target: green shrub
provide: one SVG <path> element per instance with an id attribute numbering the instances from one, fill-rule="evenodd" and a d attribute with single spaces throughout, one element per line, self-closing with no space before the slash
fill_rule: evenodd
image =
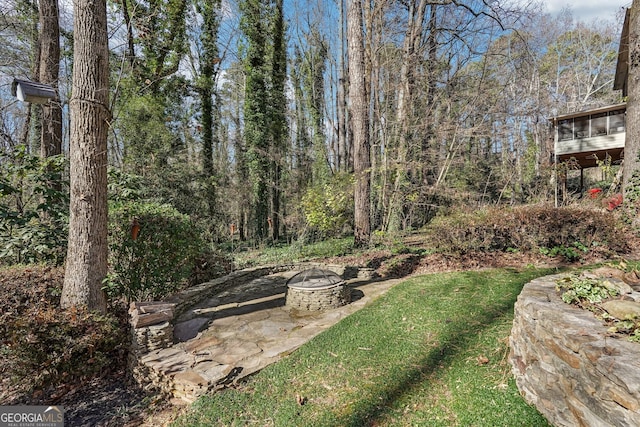
<path id="1" fill-rule="evenodd" d="M 64 156 L 54 156 L 44 159 L 31 155 L 21 145 L 9 156 L 0 153 L 0 263 L 7 265 L 25 263 L 46 263 L 61 265 L 65 258 L 68 224 L 68 201 L 67 184 L 62 178 L 65 162 Z"/>
<path id="2" fill-rule="evenodd" d="M 196 258 L 203 250 L 204 245 L 197 229 L 186 215 L 180 213 L 169 205 L 146 202 L 125 202 L 111 204 L 109 214 L 109 253 L 110 272 L 106 280 L 105 289 L 110 298 L 126 297 L 127 301 L 138 300 L 159 299 L 175 291 L 186 284 L 193 270 Z M 139 227 L 136 237 L 133 230 Z"/>
<path id="3" fill-rule="evenodd" d="M 120 203 L 131 201 L 139 200 L 144 197 L 143 190 L 144 182 L 143 178 L 137 175 L 125 172 L 121 169 L 109 166 L 108 171 L 108 199 L 113 202 Z"/>
<path id="4" fill-rule="evenodd" d="M 348 237 L 346 238 L 338 238 L 328 239 L 300 247 L 299 250 L 300 255 L 305 259 L 341 256 L 352 252 L 354 248 L 353 245 L 353 237 Z"/>
<path id="5" fill-rule="evenodd" d="M 563 256 L 573 261 L 588 252 L 596 250 L 620 253 L 627 251 L 626 240 L 614 214 L 602 210 L 577 207 L 567 207 L 557 208 L 541 205 L 516 207 L 493 207 L 474 212 L 468 211 L 461 211 L 446 217 L 437 217 L 429 226 L 430 235 L 434 236 L 433 244 L 440 252 L 465 253 L 480 251 L 484 252 L 499 251 L 537 251 L 553 256 Z"/>
<path id="6" fill-rule="evenodd" d="M 576 261 L 580 259 L 582 255 L 589 252 L 589 248 L 588 248 L 579 242 L 574 242 L 573 246 L 557 246 L 552 248 L 540 247 L 539 250 L 541 254 L 551 257 L 555 257 L 560 256 L 570 261 Z"/>
<path id="7" fill-rule="evenodd" d="M 335 237 L 340 235 L 345 226 L 353 221 L 353 179 L 351 175 L 335 175 L 330 182 L 312 186 L 307 191 L 302 199 L 302 207 L 307 224 L 320 234 L 323 237 Z"/>

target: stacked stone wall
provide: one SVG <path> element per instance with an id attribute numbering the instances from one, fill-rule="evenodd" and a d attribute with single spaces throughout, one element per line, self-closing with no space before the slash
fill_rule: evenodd
<path id="1" fill-rule="evenodd" d="M 135 302 L 131 304 L 129 312 L 130 317 L 131 337 L 130 351 L 128 360 L 129 370 L 135 380 L 145 387 L 153 387 L 174 392 L 177 386 L 164 378 L 160 374 L 152 372 L 145 367 L 144 358 L 153 352 L 172 347 L 176 340 L 174 336 L 174 325 L 177 319 L 190 308 L 205 300 L 234 286 L 243 284 L 267 275 L 289 271 L 316 268 L 326 269 L 337 274 L 346 280 L 355 278 L 372 279 L 376 277 L 374 269 L 315 263 L 301 263 L 258 267 L 239 270 L 214 280 L 191 287 L 168 297 L 162 301 L 152 302 Z M 350 293 L 348 286 L 342 286 L 331 292 L 336 294 L 334 299 L 346 303 Z"/>
<path id="2" fill-rule="evenodd" d="M 333 308 L 337 308 L 347 304 L 351 301 L 351 290 L 346 284 L 342 283 L 329 288 L 317 289 L 311 289 L 290 287 L 287 291 L 286 298 L 286 305 L 297 309 L 311 311 L 319 311 Z"/>
<path id="3" fill-rule="evenodd" d="M 511 350 L 509 357 L 518 387 L 525 400 L 534 405 L 554 426 L 640 426 L 640 344 L 631 342 L 624 338 L 614 337 L 593 313 L 564 303 L 556 290 L 556 280 L 564 276 L 549 276 L 532 281 L 525 286 L 515 305 L 514 321 L 510 339 Z"/>

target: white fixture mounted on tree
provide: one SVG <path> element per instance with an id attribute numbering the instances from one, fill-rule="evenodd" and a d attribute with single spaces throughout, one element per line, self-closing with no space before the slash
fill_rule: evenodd
<path id="1" fill-rule="evenodd" d="M 40 104 L 44 104 L 48 103 L 50 99 L 55 99 L 57 96 L 56 91 L 52 86 L 36 82 L 19 79 L 14 79 L 11 90 L 13 96 L 16 96 L 20 101 Z"/>

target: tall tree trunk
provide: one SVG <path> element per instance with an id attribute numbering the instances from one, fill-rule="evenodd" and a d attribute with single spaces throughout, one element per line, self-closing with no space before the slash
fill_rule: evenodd
<path id="1" fill-rule="evenodd" d="M 201 100 L 202 122 L 202 172 L 205 184 L 205 199 L 208 209 L 208 214 L 210 218 L 214 218 L 216 213 L 217 199 L 217 190 L 215 180 L 215 173 L 213 165 L 214 124 L 213 111 L 214 110 L 211 86 L 205 86 L 198 89 Z"/>
<path id="2" fill-rule="evenodd" d="M 294 127 L 296 132 L 294 154 L 291 161 L 296 167 L 291 171 L 295 178 L 295 182 L 297 197 L 301 198 L 304 193 L 307 186 L 312 182 L 313 172 L 311 154 L 311 144 L 308 132 L 309 126 L 307 125 L 305 105 L 302 83 L 304 77 L 301 71 L 303 68 L 303 59 L 300 50 L 296 48 L 293 64 L 290 77 L 292 86 L 295 106 L 295 110 Z"/>
<path id="3" fill-rule="evenodd" d="M 198 92 L 201 99 L 202 125 L 203 132 L 202 137 L 202 169 L 205 182 L 205 197 L 208 208 L 208 213 L 211 219 L 215 218 L 218 204 L 217 195 L 217 184 L 215 178 L 213 148 L 216 142 L 218 119 L 215 113 L 215 106 L 213 100 L 216 94 L 217 65 L 220 61 L 217 43 L 220 19 L 218 13 L 220 6 L 220 0 L 203 0 L 200 5 L 202 16 L 202 24 L 200 38 L 202 46 Z"/>
<path id="4" fill-rule="evenodd" d="M 135 63 L 135 59 L 136 57 L 135 52 L 135 48 L 133 30 L 133 26 L 131 22 L 131 17 L 129 12 L 129 8 L 127 0 L 122 0 L 122 7 L 123 17 L 126 25 L 127 33 L 127 57 L 129 64 L 133 67 Z"/>
<path id="5" fill-rule="evenodd" d="M 109 88 L 109 71 L 106 8 L 106 0 L 74 0 L 74 63 L 72 81 L 72 96 L 70 102 L 71 130 L 70 147 L 70 212 L 68 249 L 64 282 L 61 299 L 61 307 L 83 306 L 91 310 L 106 312 L 106 297 L 101 288 L 107 271 L 107 122 L 110 116 L 108 108 Z"/>
<path id="6" fill-rule="evenodd" d="M 60 65 L 59 21 L 58 0 L 40 0 L 39 15 L 40 34 L 39 39 L 39 82 L 52 86 L 56 91 L 56 97 L 47 103 L 42 105 L 42 110 L 40 136 L 40 157 L 45 158 L 62 153 L 62 110 L 58 92 L 58 82 Z M 52 181 L 47 184 L 51 189 L 61 190 L 61 181 Z M 46 213 L 41 213 L 42 220 L 47 217 Z"/>
<path id="7" fill-rule="evenodd" d="M 394 184 L 390 196 L 388 218 L 385 222 L 385 226 L 391 231 L 399 231 L 402 227 L 402 217 L 405 197 L 404 193 L 408 178 L 408 164 L 420 159 L 409 158 L 414 139 L 413 121 L 415 76 L 414 74 L 420 47 L 422 43 L 422 30 L 426 7 L 426 0 L 420 0 L 419 2 L 413 1 L 409 3 L 408 20 L 403 49 L 403 59 L 400 74 L 400 86 L 398 90 L 398 101 L 396 117 L 396 130 L 397 158 L 394 166 L 395 172 Z"/>
<path id="8" fill-rule="evenodd" d="M 435 140 L 435 127 L 434 123 L 435 109 L 436 75 L 438 66 L 437 57 L 437 50 L 438 46 L 437 39 L 437 4 L 431 4 L 428 25 L 427 47 L 428 51 L 427 71 L 428 87 L 427 100 L 426 129 L 421 139 L 421 147 L 419 161 L 422 166 L 422 171 L 421 175 L 422 183 L 422 191 L 425 191 L 431 181 L 433 183 L 433 167 L 434 157 L 431 153 L 434 149 L 433 145 Z"/>
<path id="9" fill-rule="evenodd" d="M 427 47 L 428 51 L 427 72 L 428 85 L 427 100 L 427 114 L 425 130 L 421 140 L 419 159 L 422 171 L 421 176 L 421 186 L 420 191 L 421 199 L 432 198 L 427 203 L 427 208 L 423 218 L 424 222 L 428 221 L 433 214 L 434 205 L 435 189 L 437 183 L 434 165 L 437 164 L 436 156 L 437 158 L 436 127 L 434 121 L 436 107 L 435 103 L 436 81 L 436 74 L 438 66 L 437 59 L 437 13 L 436 4 L 431 4 L 428 25 Z M 434 188 L 429 195 L 428 190 L 433 184 Z"/>
<path id="10" fill-rule="evenodd" d="M 347 82 L 345 77 L 346 71 L 346 65 L 344 60 L 345 56 L 344 48 L 345 44 L 345 30 L 344 32 L 345 23 L 344 16 L 345 0 L 340 0 L 340 13 L 339 24 L 340 22 L 339 41 L 340 45 L 338 53 L 339 57 L 338 62 L 338 76 L 337 99 L 337 129 L 338 149 L 337 170 L 346 172 L 350 170 L 349 153 L 347 137 L 347 124 L 346 91 Z"/>
<path id="11" fill-rule="evenodd" d="M 282 169 L 285 156 L 287 131 L 286 115 L 287 105 L 285 92 L 287 56 L 286 51 L 283 0 L 275 0 L 273 5 L 274 9 L 272 30 L 273 34 L 273 45 L 270 95 L 272 108 L 271 113 L 271 135 L 272 147 L 271 152 L 272 156 L 271 169 L 272 178 L 271 205 L 270 237 L 276 242 L 280 237 L 282 186 Z"/>
<path id="12" fill-rule="evenodd" d="M 349 109 L 353 133 L 355 185 L 354 198 L 354 234 L 356 247 L 364 247 L 369 245 L 371 232 L 370 212 L 371 208 L 370 193 L 370 169 L 371 165 L 368 120 L 368 103 L 366 90 L 362 6 L 361 0 L 348 0 L 347 15 L 347 35 L 349 71 Z"/>
<path id="13" fill-rule="evenodd" d="M 628 97 L 626 115 L 626 141 L 624 153 L 623 189 L 626 200 L 630 203 L 635 203 L 634 210 L 640 209 L 640 198 L 635 195 L 640 189 L 640 64 L 638 60 L 640 53 L 640 0 L 634 0 L 630 12 L 629 21 L 628 52 Z M 634 217 L 634 222 L 638 221 Z"/>
<path id="14" fill-rule="evenodd" d="M 245 0 L 240 3 L 243 14 L 240 26 L 246 38 L 246 52 L 244 60 L 244 67 L 246 75 L 244 114 L 245 121 L 244 130 L 244 137 L 246 142 L 247 162 L 252 189 L 252 204 L 253 231 L 256 239 L 261 240 L 267 237 L 270 203 L 268 181 L 270 177 L 270 167 L 269 152 L 270 146 L 269 135 L 269 114 L 267 102 L 268 98 L 267 53 L 268 31 L 265 21 L 267 4 L 265 0 Z"/>
<path id="15" fill-rule="evenodd" d="M 235 107 L 231 118 L 234 130 L 233 143 L 235 166 L 235 171 L 237 179 L 235 189 L 237 196 L 237 224 L 239 237 L 241 241 L 245 241 L 247 237 L 247 214 L 250 204 L 250 196 L 248 188 L 249 178 L 246 149 L 245 144 L 244 137 L 241 132 L 241 104 L 238 99 L 234 99 L 233 104 Z"/>
<path id="16" fill-rule="evenodd" d="M 29 15 L 25 19 L 32 23 L 28 36 L 28 41 L 30 44 L 31 55 L 29 59 L 32 61 L 31 66 L 30 79 L 37 81 L 39 78 L 40 56 L 41 53 L 39 37 L 39 11 L 38 0 L 29 0 L 24 2 Z M 18 143 L 27 147 L 30 153 L 35 148 L 33 139 L 40 133 L 36 132 L 41 128 L 41 112 L 37 104 L 27 103 L 26 108 L 27 108 L 26 115 L 21 131 Z"/>
<path id="17" fill-rule="evenodd" d="M 59 31 L 59 16 L 57 0 L 40 0 L 39 14 L 40 30 L 39 82 L 53 86 L 57 90 L 58 84 L 60 56 Z M 40 153 L 43 158 L 60 154 L 62 150 L 62 111 L 59 98 L 58 97 L 43 105 Z"/>

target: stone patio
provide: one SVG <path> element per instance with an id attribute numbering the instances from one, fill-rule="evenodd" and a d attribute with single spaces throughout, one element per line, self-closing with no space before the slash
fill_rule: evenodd
<path id="1" fill-rule="evenodd" d="M 148 325 L 145 334 L 154 334 L 153 328 L 163 331 L 159 336 L 173 330 L 173 342 L 166 345 L 150 346 L 154 350 L 138 352 L 133 369 L 135 377 L 141 382 L 157 386 L 177 399 L 189 403 L 205 393 L 228 386 L 240 379 L 257 371 L 287 355 L 318 334 L 364 306 L 396 284 L 399 280 L 374 280 L 370 278 L 355 278 L 346 282 L 352 290 L 352 302 L 344 306 L 324 311 L 307 312 L 285 306 L 286 281 L 303 269 L 298 269 L 280 271 L 243 281 L 237 279 L 237 274 L 230 278 L 237 282 L 217 287 L 221 290 L 195 304 L 180 311 L 174 319 L 155 325 Z"/>

